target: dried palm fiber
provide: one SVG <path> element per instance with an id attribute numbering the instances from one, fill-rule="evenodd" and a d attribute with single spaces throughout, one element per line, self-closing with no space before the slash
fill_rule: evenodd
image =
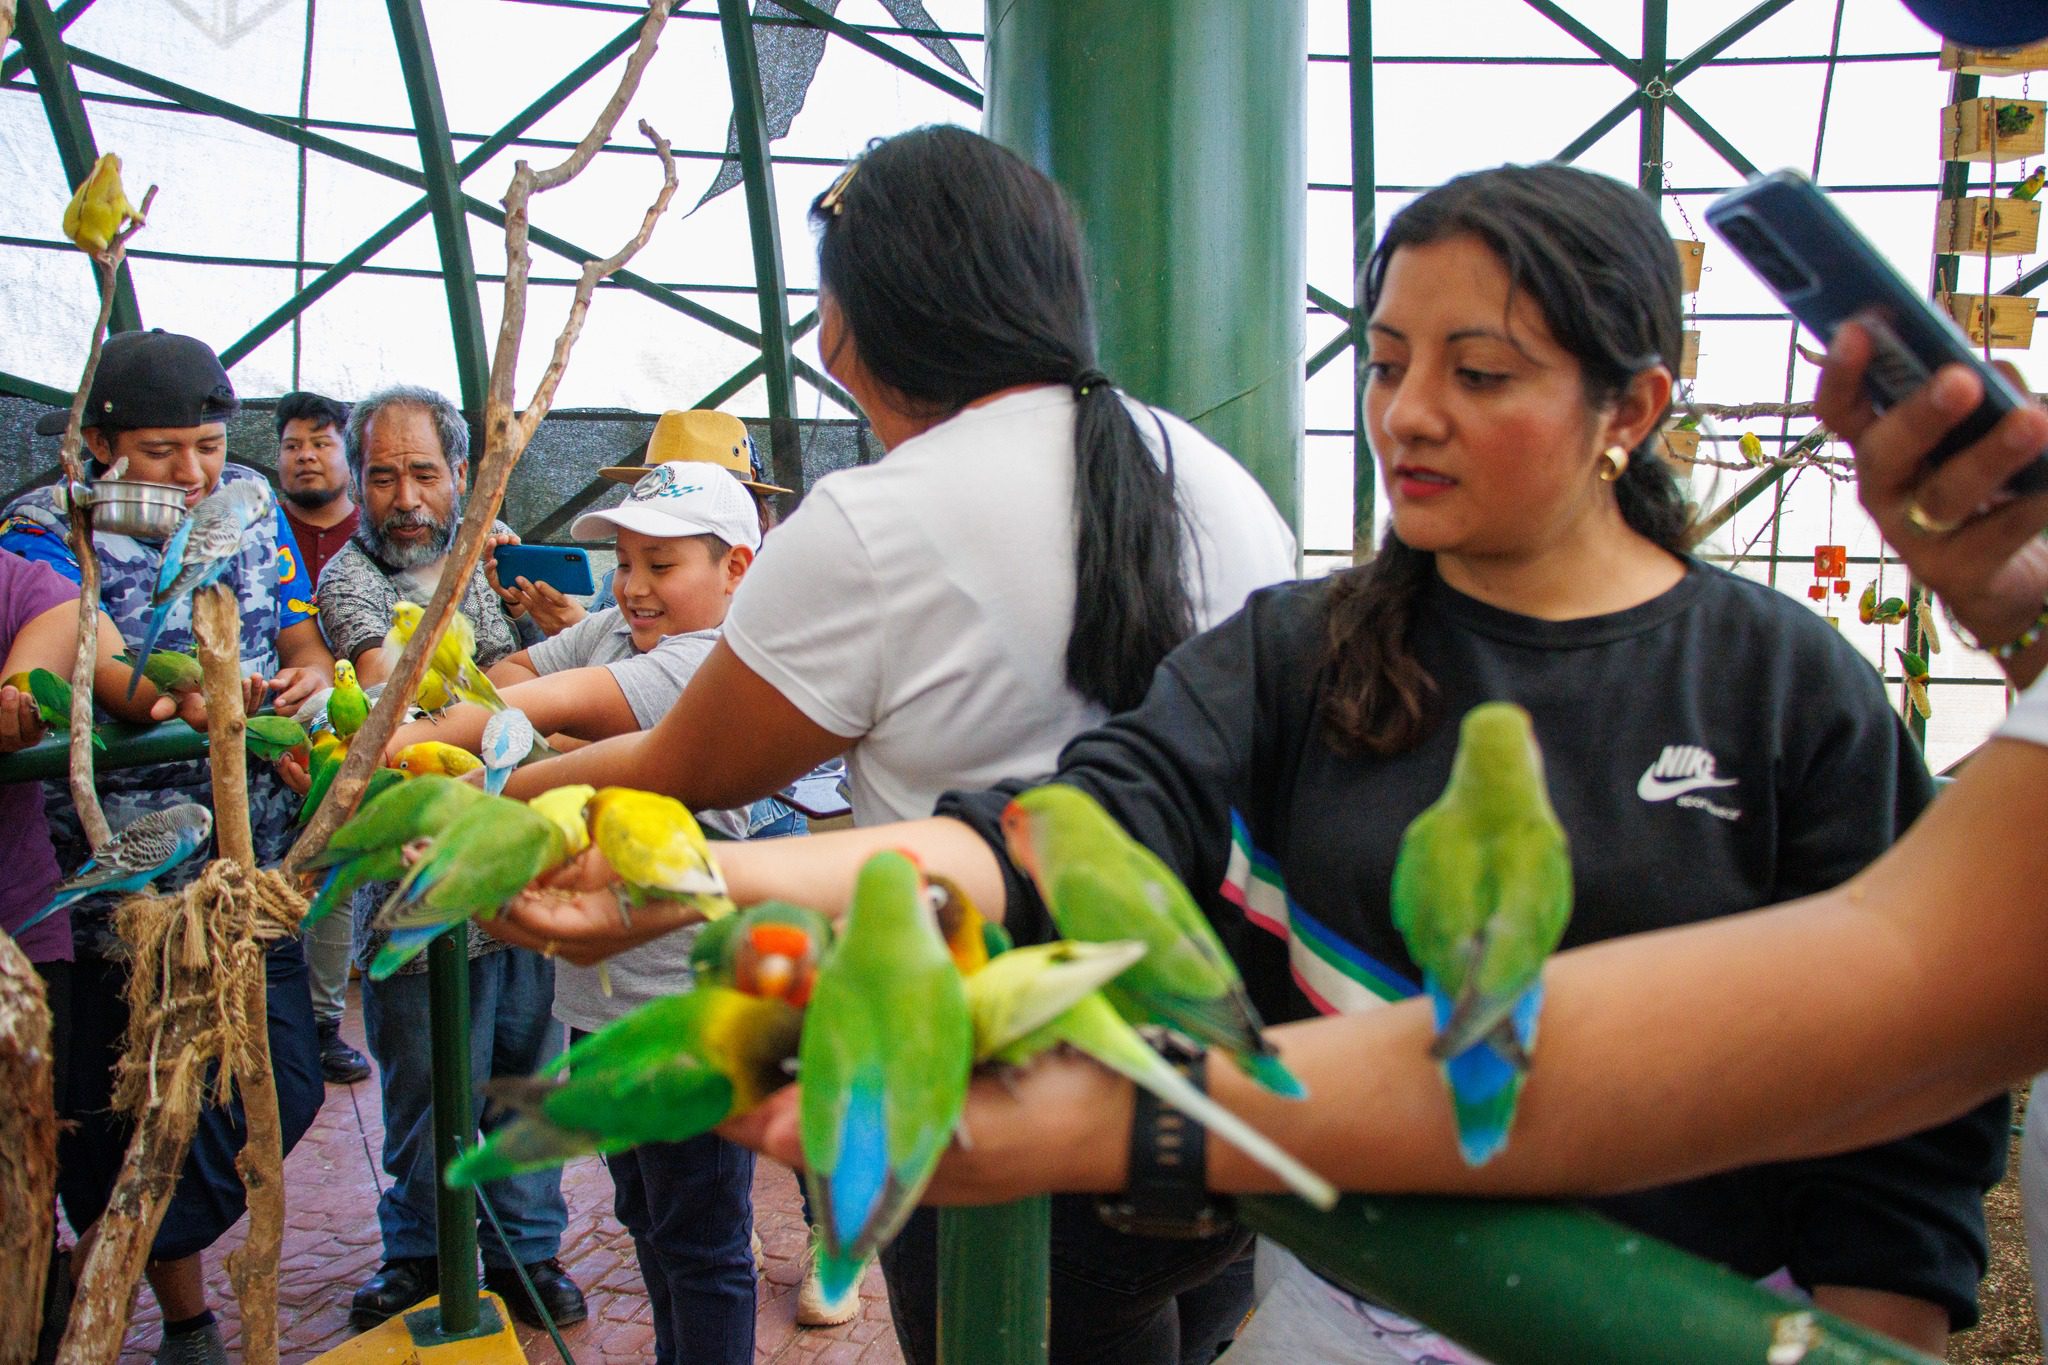
<path id="1" fill-rule="evenodd" d="M 57 1130 L 52 1093 L 52 1023 L 42 979 L 10 936 L 0 932 L 0 1094 L 8 1101 L 0 1106 L 0 1365 L 24 1365 L 34 1359 L 54 1231 L 55 1149 Z"/>

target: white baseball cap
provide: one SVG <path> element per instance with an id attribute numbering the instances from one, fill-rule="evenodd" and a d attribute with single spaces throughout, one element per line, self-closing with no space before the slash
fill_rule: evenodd
<path id="1" fill-rule="evenodd" d="M 733 474 L 716 465 L 695 461 L 672 461 L 652 467 L 636 481 L 628 498 L 615 508 L 581 514 L 570 527 L 573 538 L 579 541 L 599 541 L 612 538 L 616 527 L 655 537 L 669 538 L 711 534 L 729 543 L 757 550 L 761 542 L 759 516 L 754 498 Z"/>

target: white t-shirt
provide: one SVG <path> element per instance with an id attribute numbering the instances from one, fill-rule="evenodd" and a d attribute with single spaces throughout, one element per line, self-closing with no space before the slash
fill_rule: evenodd
<path id="1" fill-rule="evenodd" d="M 737 656 L 821 728 L 855 741 L 848 762 L 854 820 L 863 825 L 929 815 L 942 791 L 1050 772 L 1065 742 L 1107 715 L 1067 686 L 1064 665 L 1075 590 L 1073 509 L 1075 398 L 1065 387 L 1045 386 L 969 409 L 901 445 L 876 465 L 835 472 L 820 481 L 789 521 L 774 532 L 736 593 L 724 634 Z M 1169 435 L 1178 497 L 1193 549 L 1188 566 L 1197 627 L 1205 630 L 1236 611 L 1252 591 L 1295 575 L 1296 540 L 1257 482 L 1232 457 L 1180 419 L 1129 402 L 1140 431 L 1158 456 L 1160 423 Z"/>
<path id="2" fill-rule="evenodd" d="M 2013 704 L 1994 737 L 2019 740 L 2048 747 L 2048 672 L 2044 672 L 2016 697 Z"/>

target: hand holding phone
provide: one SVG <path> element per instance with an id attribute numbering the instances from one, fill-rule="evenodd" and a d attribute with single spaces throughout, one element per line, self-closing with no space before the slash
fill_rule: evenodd
<path id="1" fill-rule="evenodd" d="M 514 544 L 498 545 L 493 552 L 499 583 L 509 587 L 521 576 L 536 584 L 544 583 L 569 596 L 589 596 L 596 590 L 587 552 L 578 547 Z"/>

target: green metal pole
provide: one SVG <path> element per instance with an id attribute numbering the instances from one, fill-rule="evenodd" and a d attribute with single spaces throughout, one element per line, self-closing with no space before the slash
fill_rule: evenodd
<path id="1" fill-rule="evenodd" d="M 469 987 L 466 933 L 441 934 L 428 947 L 428 971 L 433 1133 L 436 1172 L 445 1171 L 474 1133 L 470 1053 Z M 437 1178 L 435 1202 L 439 1308 L 408 1319 L 416 1343 L 476 1336 L 482 1327 L 477 1264 L 476 1195 L 470 1188 L 455 1189 Z"/>
<path id="2" fill-rule="evenodd" d="M 1249 1227 L 1284 1244 L 1309 1266 L 1346 1288 L 1420 1321 L 1499 1365 L 1642 1365 L 1718 1365 L 1738 1361 L 1815 1365 L 1934 1365 L 1930 1359 L 1878 1335 L 1794 1304 L 1739 1276 L 1598 1216 L 1557 1204 L 1350 1196 L 1325 1215 L 1292 1198 L 1240 1199 L 1239 1216 Z"/>
<path id="3" fill-rule="evenodd" d="M 70 188 L 83 183 L 100 154 L 70 65 L 61 25 L 44 0 L 19 0 L 14 35 L 36 83 Z M 114 303 L 109 322 L 110 332 L 137 330 L 142 326 L 128 265 L 124 262 L 116 277 Z M 88 263 L 96 283 L 102 279 L 99 271 Z"/>
<path id="4" fill-rule="evenodd" d="M 442 268 L 462 407 L 473 428 L 480 428 L 487 393 L 489 364 L 463 197 L 427 27 L 420 0 L 386 0 L 411 107 Z"/>
<path id="5" fill-rule="evenodd" d="M 986 131 L 1058 180 L 1076 205 L 1088 246 L 1103 368 L 1130 392 L 1185 416 L 1249 467 L 1298 531 L 1301 483 L 1306 217 L 1305 0 L 988 0 Z"/>
<path id="6" fill-rule="evenodd" d="M 1377 467 L 1371 450 L 1365 416 L 1365 361 L 1369 353 L 1364 300 L 1358 287 L 1376 240 L 1376 165 L 1374 135 L 1372 20 L 1371 0 L 1350 0 L 1348 8 L 1352 195 L 1354 222 L 1353 316 L 1351 320 L 1354 411 L 1354 562 L 1362 562 L 1373 553 L 1375 542 L 1375 502 Z"/>
<path id="7" fill-rule="evenodd" d="M 942 1209 L 938 1216 L 938 1259 L 941 1289 L 938 1313 L 939 1359 L 949 1365 L 1045 1365 L 1049 1348 L 1049 1270 L 1050 1198 L 1043 1195 L 999 1206 Z"/>
<path id="8" fill-rule="evenodd" d="M 765 380 L 769 408 L 772 467 L 776 481 L 801 495 L 804 486 L 800 447 L 796 425 L 791 347 L 779 229 L 759 64 L 746 0 L 719 0 L 719 12 L 732 97 L 734 124 L 742 168 L 754 260 Z"/>
<path id="9" fill-rule="evenodd" d="M 1661 207 L 1663 185 L 1665 96 L 1669 90 L 1666 78 L 1668 59 L 1668 19 L 1667 0 L 1642 0 L 1643 55 L 1637 71 L 1639 84 L 1644 96 L 1639 126 L 1639 186 L 1645 193 L 1657 198 Z"/>
<path id="10" fill-rule="evenodd" d="M 204 758 L 209 750 L 207 736 L 178 720 L 150 726 L 110 723 L 95 727 L 108 746 L 95 756 L 95 770 L 101 772 L 144 765 Z M 61 778 L 68 772 L 68 733 L 54 730 L 36 745 L 0 756 L 0 784 Z"/>

